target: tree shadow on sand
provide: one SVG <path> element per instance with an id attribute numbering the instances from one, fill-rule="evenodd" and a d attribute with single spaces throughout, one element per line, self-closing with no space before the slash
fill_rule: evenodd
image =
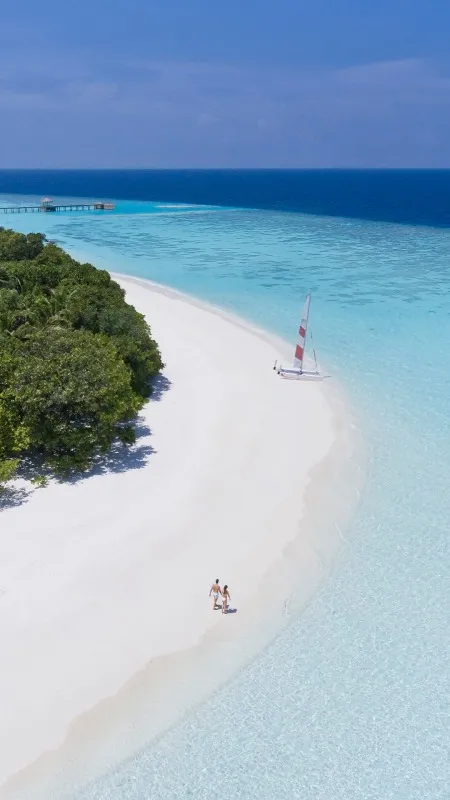
<path id="1" fill-rule="evenodd" d="M 73 474 L 66 477 L 56 477 L 51 469 L 43 464 L 41 459 L 34 454 L 26 455 L 22 460 L 16 478 L 30 482 L 38 476 L 64 484 L 77 484 L 95 476 L 111 473 L 118 474 L 144 468 L 147 464 L 150 456 L 157 451 L 147 442 L 141 441 L 151 437 L 152 432 L 143 416 L 138 416 L 135 423 L 135 443 L 130 446 L 116 441 L 107 453 L 99 454 L 92 465 L 87 471 Z M 13 483 L 0 490 L 0 511 L 5 509 L 19 506 L 26 502 L 34 487 L 17 487 Z M 172 383 L 163 375 L 159 374 L 152 383 L 152 390 L 149 402 L 159 402 L 170 388 Z"/>
<path id="2" fill-rule="evenodd" d="M 166 392 L 171 388 L 172 384 L 170 380 L 164 375 L 161 373 L 156 376 L 152 382 L 151 387 L 150 402 L 157 402 L 161 400 Z"/>
<path id="3" fill-rule="evenodd" d="M 135 423 L 135 432 L 136 440 L 133 445 L 126 445 L 120 442 L 114 443 L 108 452 L 97 457 L 92 467 L 85 472 L 64 480 L 62 482 L 77 483 L 96 475 L 111 473 L 122 473 L 145 467 L 151 455 L 157 451 L 149 444 L 139 444 L 139 440 L 152 436 L 152 431 L 145 421 L 144 417 L 138 416 Z M 149 403 L 158 402 L 171 387 L 171 382 L 163 374 L 159 374 L 152 381 Z"/>
<path id="4" fill-rule="evenodd" d="M 151 430 L 143 418 L 139 417 L 135 425 L 136 442 L 130 446 L 116 441 L 107 453 L 99 454 L 90 468 L 83 472 L 75 472 L 67 476 L 55 476 L 53 470 L 42 462 L 41 458 L 35 454 L 26 455 L 22 460 L 14 481 L 0 490 L 0 511 L 20 506 L 27 501 L 37 486 L 33 486 L 32 482 L 39 476 L 48 481 L 64 484 L 74 485 L 98 475 L 126 473 L 131 470 L 141 469 L 145 467 L 155 450 L 148 442 L 141 442 L 152 435 Z M 28 486 L 15 485 L 16 480 L 27 481 Z M 45 491 L 45 483 L 43 489 Z"/>
<path id="5" fill-rule="evenodd" d="M 75 484 L 98 475 L 123 473 L 133 470 L 145 468 L 149 458 L 156 450 L 147 442 L 142 442 L 143 439 L 148 439 L 153 433 L 143 417 L 138 417 L 135 426 L 136 442 L 130 445 L 115 441 L 108 452 L 98 454 L 90 468 L 82 472 L 75 472 L 67 476 L 55 476 L 53 470 L 44 464 L 38 455 L 31 454 L 23 458 L 16 477 L 30 482 L 38 476 L 64 484 Z"/>
<path id="6" fill-rule="evenodd" d="M 152 436 L 151 430 L 142 417 L 139 417 L 135 425 L 136 442 L 132 445 L 127 445 L 120 442 L 115 442 L 107 453 L 98 455 L 91 468 L 82 473 L 77 473 L 66 478 L 59 478 L 58 482 L 73 484 L 83 481 L 95 476 L 111 473 L 116 474 L 144 468 L 152 454 L 157 451 L 149 444 L 138 441 Z"/>
<path id="7" fill-rule="evenodd" d="M 12 485 L 0 489 L 0 511 L 21 506 L 22 504 L 26 502 L 31 491 L 23 487 L 16 487 Z"/>

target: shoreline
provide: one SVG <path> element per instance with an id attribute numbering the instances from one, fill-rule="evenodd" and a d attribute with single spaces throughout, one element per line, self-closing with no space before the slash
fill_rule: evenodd
<path id="1" fill-rule="evenodd" d="M 344 543 L 341 531 L 352 513 L 363 478 L 359 457 L 355 458 L 360 446 L 359 433 L 348 420 L 343 399 L 334 385 L 309 385 L 307 391 L 310 411 L 321 416 L 328 435 L 317 458 L 312 457 L 299 478 L 294 480 L 289 497 L 285 497 L 288 510 L 278 500 L 287 494 L 280 484 L 275 517 L 259 540 L 256 532 L 246 553 L 242 553 L 236 561 L 247 561 L 254 584 L 249 593 L 238 593 L 240 612 L 222 622 L 233 623 L 225 628 L 209 618 L 198 629 L 193 639 L 179 631 L 177 646 L 154 656 L 129 675 L 125 681 L 71 718 L 58 742 L 44 748 L 29 764 L 19 768 L 0 789 L 0 797 L 50 796 L 68 785 L 83 782 L 105 770 L 107 764 L 116 763 L 159 734 L 232 676 L 270 641 L 308 601 L 333 567 L 338 552 Z M 237 358 L 239 351 L 231 358 L 222 386 L 209 388 L 217 405 L 236 369 L 237 375 L 229 401 L 235 403 L 229 420 L 227 404 L 221 409 L 230 425 L 245 403 L 249 403 L 241 434 L 246 436 L 261 397 L 258 388 L 271 392 L 277 383 L 271 369 L 270 350 L 284 356 L 285 343 L 233 315 L 171 289 L 139 278 L 111 273 L 126 288 L 130 302 L 141 311 L 140 302 L 151 304 L 148 294 L 165 307 L 161 322 L 173 302 L 180 303 L 197 325 L 203 314 L 204 331 L 200 331 L 199 354 L 207 343 L 203 334 L 212 326 L 225 327 L 235 346 L 240 342 L 249 355 L 258 350 L 258 359 L 267 356 L 267 376 L 259 388 L 255 372 L 255 393 L 246 372 L 254 368 L 251 360 L 242 366 Z M 294 413 L 297 409 L 284 389 L 271 399 L 272 448 L 279 458 L 285 458 L 284 448 L 277 449 L 276 424 L 289 452 L 289 467 L 295 466 L 295 447 L 301 447 L 302 438 L 284 419 L 278 419 L 276 403 L 286 401 Z M 170 379 L 171 365 L 150 309 L 149 318 L 155 337 L 160 344 Z M 257 449 L 264 427 L 258 429 L 265 415 L 255 422 L 252 443 Z M 217 463 L 205 442 L 201 456 L 221 467 L 221 454 Z M 233 480 L 231 461 L 226 476 L 235 493 L 240 489 Z M 220 491 L 213 481 L 209 489 L 220 501 Z M 203 483 L 198 489 L 203 503 L 208 500 Z M 220 574 L 222 582 L 230 582 L 233 597 L 234 580 Z M 212 437 L 220 420 L 210 419 Z M 151 427 L 153 402 L 146 406 Z M 281 527 L 283 531 L 282 541 L 274 547 L 274 536 L 279 537 Z M 172 388 L 160 401 L 169 405 Z M 272 485 L 260 474 L 261 488 Z M 263 601 L 258 591 L 262 580 L 265 587 Z M 185 317 L 178 333 L 184 334 L 187 330 Z M 210 470 L 201 468 L 202 475 L 208 482 Z M 237 548 L 243 544 L 235 537 L 232 547 Z M 198 512 L 192 507 L 193 520 L 198 520 Z M 214 355 L 212 351 L 209 366 L 214 367 Z M 278 381 L 278 385 L 292 386 L 289 382 Z M 244 470 L 240 480 L 249 479 Z M 299 492 L 293 503 L 292 492 Z M 227 342 L 222 358 L 227 357 Z M 183 502 L 193 503 L 188 495 Z M 207 574 L 206 582 L 216 576 Z M 252 525 L 251 515 L 244 518 Z"/>

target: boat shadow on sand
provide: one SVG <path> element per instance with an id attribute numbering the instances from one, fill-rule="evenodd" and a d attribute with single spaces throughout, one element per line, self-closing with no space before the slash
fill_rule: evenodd
<path id="1" fill-rule="evenodd" d="M 66 477 L 54 477 L 52 470 L 45 466 L 36 455 L 30 455 L 23 458 L 17 474 L 18 481 L 14 481 L 0 490 L 0 510 L 17 507 L 25 503 L 35 488 L 29 485 L 25 486 L 20 485 L 20 481 L 31 482 L 41 475 L 44 479 L 66 484 L 77 484 L 98 475 L 125 473 L 130 471 L 144 468 L 147 464 L 150 456 L 156 452 L 148 440 L 152 433 L 151 429 L 143 416 L 138 416 L 135 425 L 136 442 L 130 446 L 116 441 L 107 453 L 99 455 L 88 470 L 82 473 L 75 473 Z M 159 374 L 153 384 L 150 402 L 159 402 L 170 388 L 171 382 L 164 376 Z"/>

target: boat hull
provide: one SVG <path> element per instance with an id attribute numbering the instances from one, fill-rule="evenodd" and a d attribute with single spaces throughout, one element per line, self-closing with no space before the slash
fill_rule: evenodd
<path id="1" fill-rule="evenodd" d="M 283 368 L 279 368 L 276 373 L 283 378 L 292 380 L 315 381 L 319 381 L 323 380 L 325 376 L 319 372 L 307 371 L 308 370 L 302 371 L 293 369 Z"/>

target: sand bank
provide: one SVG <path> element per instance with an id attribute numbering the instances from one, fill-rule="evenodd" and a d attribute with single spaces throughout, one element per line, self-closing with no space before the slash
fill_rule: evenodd
<path id="1" fill-rule="evenodd" d="M 281 381 L 271 369 L 274 359 L 280 357 L 280 347 L 262 334 L 171 291 L 163 291 L 144 281 L 121 277 L 129 302 L 147 315 L 167 366 L 154 398 L 140 414 L 138 442 L 131 452 L 119 452 L 99 473 L 73 484 L 52 484 L 2 512 L 0 534 L 0 784 L 63 742 L 74 720 L 131 685 L 135 676 L 155 664 L 164 698 L 164 677 L 174 672 L 178 654 L 225 643 L 222 660 L 233 659 L 225 645 L 251 619 L 256 626 L 274 589 L 286 605 L 293 585 L 272 570 L 294 542 L 301 548 L 305 492 L 312 472 L 330 452 L 340 429 L 324 384 Z M 212 611 L 208 594 L 211 581 L 216 577 L 230 585 L 235 614 L 228 617 Z M 305 530 L 304 563 L 320 572 L 322 558 L 312 547 Z M 195 672 L 193 660 L 183 668 L 187 684 Z M 149 708 L 149 731 L 157 715 L 154 706 Z M 315 485 L 315 510 L 320 513 L 321 497 Z"/>

